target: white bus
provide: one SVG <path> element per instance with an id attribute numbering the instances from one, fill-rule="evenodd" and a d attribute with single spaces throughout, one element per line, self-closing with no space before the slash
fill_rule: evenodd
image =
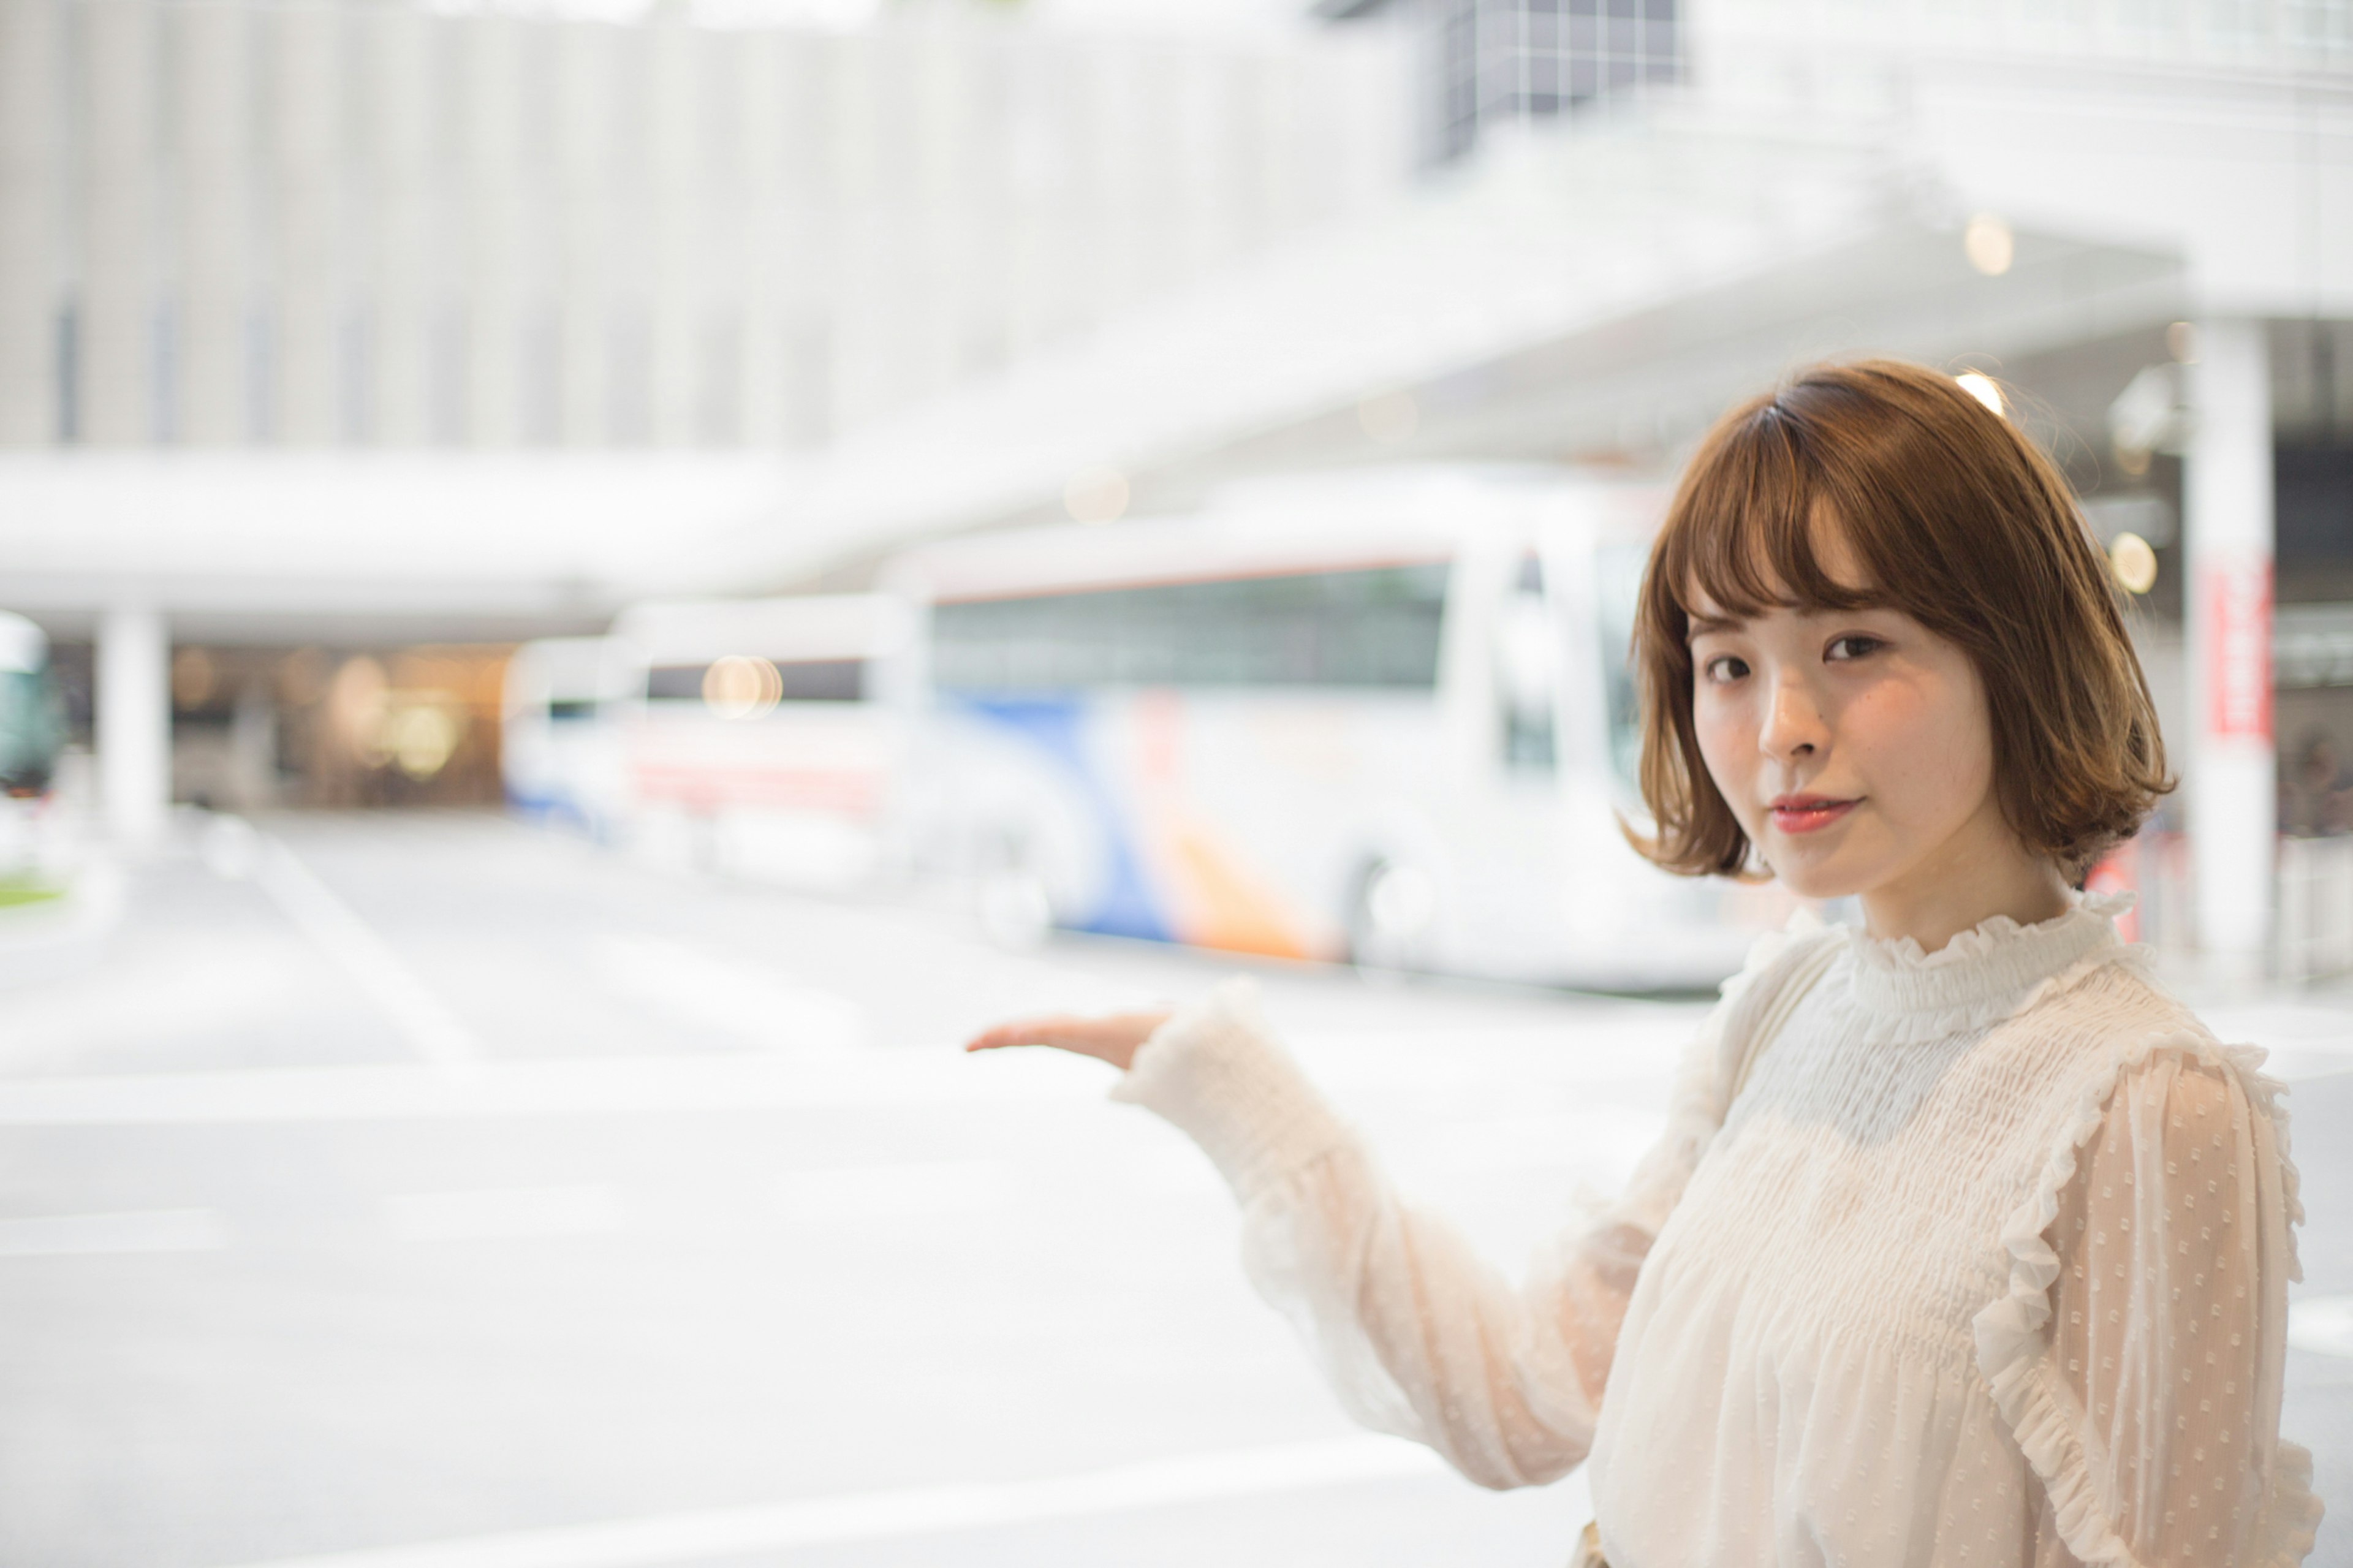
<path id="1" fill-rule="evenodd" d="M 998 910 L 1024 904 L 1067 928 L 1269 954 L 1612 988 L 1708 985 L 1735 969 L 1755 932 L 1787 917 L 1778 889 L 1670 877 L 1639 858 L 1620 826 L 1637 820 L 1635 701 L 1626 663 L 1635 587 L 1664 491 L 1546 471 L 1433 470 L 1293 479 L 1235 492 L 1198 517 L 975 534 L 906 553 L 885 574 L 922 617 L 913 664 L 928 704 L 907 801 L 918 858 L 980 879 Z"/>
<path id="2" fill-rule="evenodd" d="M 607 637 L 546 638 L 524 644 L 509 659 L 502 680 L 501 766 L 507 799 L 513 808 L 531 817 L 583 830 L 599 840 L 611 839 L 621 828 L 627 800 L 618 737 L 618 707 L 635 695 L 635 667 L 620 645 Z"/>
<path id="3" fill-rule="evenodd" d="M 40 876 L 46 861 L 60 848 L 52 805 L 56 775 L 68 734 L 64 707 L 51 666 L 47 636 L 34 622 L 14 613 L 0 612 L 0 907 L 22 900 L 28 892 L 26 879 Z"/>
<path id="4" fill-rule="evenodd" d="M 624 611 L 612 628 L 628 694 L 614 711 L 628 838 L 659 856 L 686 858 L 733 873 L 813 887 L 844 887 L 868 879 L 894 863 L 894 796 L 905 753 L 906 702 L 891 689 L 907 647 L 912 620 L 903 603 L 881 595 L 836 595 L 649 603 Z"/>

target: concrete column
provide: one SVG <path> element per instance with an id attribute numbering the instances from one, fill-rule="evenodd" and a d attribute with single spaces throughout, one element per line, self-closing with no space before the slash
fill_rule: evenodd
<path id="1" fill-rule="evenodd" d="M 103 615 L 99 637 L 95 722 L 101 802 L 109 833 L 120 843 L 136 847 L 153 844 L 162 834 L 171 794 L 170 649 L 164 616 L 158 611 L 141 607 L 117 607 Z"/>
<path id="2" fill-rule="evenodd" d="M 894 247 L 905 265 L 901 309 L 902 379 L 897 397 L 910 403 L 936 396 L 956 382 L 973 331 L 970 304 L 987 259 L 976 249 L 962 208 L 976 192 L 970 173 L 987 154 L 979 100 L 982 83 L 975 60 L 978 34 L 935 24 L 908 28 L 901 62 L 908 88 L 900 101 L 906 114 L 903 184 L 897 194 L 904 214 Z"/>
<path id="3" fill-rule="evenodd" d="M 276 437 L 290 447 L 320 447 L 334 443 L 347 424 L 339 402 L 343 298 L 338 208 L 344 174 L 342 141 L 345 86 L 341 72 L 344 7 L 302 0 L 256 13 L 255 25 L 271 33 L 269 98 L 273 142 L 267 163 L 275 212 L 276 349 L 273 360 Z"/>
<path id="4" fill-rule="evenodd" d="M 737 249 L 728 259 L 726 278 L 740 300 L 741 353 L 736 368 L 741 442 L 756 447 L 779 447 L 788 439 L 787 279 L 801 271 L 802 259 L 793 254 L 786 146 L 798 107 L 787 100 L 783 37 L 773 33 L 745 33 L 733 65 L 742 110 L 736 130 L 741 220 Z"/>
<path id="5" fill-rule="evenodd" d="M 2192 711 L 2188 763 L 2192 858 L 2200 941 L 2220 978 L 2242 982 L 2260 976 L 2271 935 L 2275 864 L 2275 771 L 2270 653 L 2274 519 L 2273 441 L 2266 336 L 2261 321 L 2215 321 L 2198 329 L 2199 360 L 2189 371 L 2196 425 L 2185 466 L 2189 659 Z"/>
<path id="6" fill-rule="evenodd" d="M 493 15 L 468 20 L 459 34 L 455 100 L 459 106 L 460 153 L 455 176 L 463 182 L 465 270 L 456 282 L 465 300 L 467 445 L 505 449 L 518 445 L 522 436 L 527 193 L 523 177 L 522 58 L 523 48 L 542 47 L 536 37 L 527 41 L 523 23 Z"/>
<path id="7" fill-rule="evenodd" d="M 91 445 L 134 446 L 155 438 L 155 323 L 159 300 L 154 273 L 158 249 L 156 166 L 157 31 L 153 0 L 89 0 L 81 8 L 84 44 L 82 257 L 80 302 L 81 439 Z"/>
<path id="8" fill-rule="evenodd" d="M 614 56 L 622 44 L 616 29 L 595 24 L 561 24 L 556 32 L 552 142 L 554 224 L 553 248 L 559 374 L 557 422 L 565 446 L 601 448 L 612 436 L 615 395 L 610 378 L 614 331 L 616 195 L 610 155 L 615 132 Z"/>
<path id="9" fill-rule="evenodd" d="M 598 189 L 596 210 L 604 227 L 596 266 L 604 286 L 600 326 L 603 394 L 600 440 L 619 445 L 643 445 L 653 439 L 652 315 L 665 241 L 660 233 L 664 213 L 658 197 L 652 143 L 655 139 L 653 54 L 639 31 L 618 35 L 602 52 L 605 109 L 594 174 Z"/>
<path id="10" fill-rule="evenodd" d="M 453 25 L 409 7 L 351 7 L 345 23 L 364 36 L 355 58 L 361 62 L 362 184 L 368 207 L 370 242 L 357 261 L 365 281 L 366 436 L 378 447 L 413 447 L 426 445 L 431 435 L 430 342 L 436 231 L 432 210 L 432 139 L 437 31 Z"/>
<path id="11" fill-rule="evenodd" d="M 250 13 L 237 6 L 183 5 L 165 13 L 174 35 L 174 121 L 169 133 L 176 165 L 180 353 L 178 430 L 194 445 L 240 445 L 253 437 L 259 401 L 254 373 L 261 344 L 251 240 L 254 214 Z"/>
<path id="12" fill-rule="evenodd" d="M 1008 359 L 1018 360 L 1050 344 L 1080 313 L 1074 289 L 1066 280 L 1076 237 L 1069 218 L 1077 201 L 1080 95 L 1076 44 L 1041 40 L 1025 45 L 1008 59 L 1008 196 L 1002 222 L 1006 252 L 1006 334 Z"/>
<path id="13" fill-rule="evenodd" d="M 782 57 L 772 99 L 785 117 L 777 173 L 782 195 L 775 267 L 764 274 L 778 289 L 778 336 L 775 350 L 782 373 L 781 416 L 783 440 L 790 447 L 821 446 L 835 427 L 835 342 L 839 227 L 830 216 L 836 124 L 832 108 L 833 40 L 820 34 L 780 35 Z"/>
<path id="14" fill-rule="evenodd" d="M 823 312 L 828 324 L 828 428 L 835 433 L 856 429 L 889 405 L 890 337 L 883 329 L 892 294 L 889 253 L 881 123 L 889 89 L 879 79 L 887 66 L 878 37 L 872 30 L 840 35 L 828 41 L 825 143 L 828 154 L 822 222 L 830 240 Z"/>
<path id="15" fill-rule="evenodd" d="M 662 447 L 687 447 L 696 438 L 697 366 L 709 305 L 705 277 L 707 240 L 703 224 L 708 173 L 701 126 L 703 109 L 695 33 L 680 23 L 662 21 L 649 25 L 641 37 L 648 55 L 647 144 L 650 200 L 654 213 L 648 371 L 653 443 Z"/>
<path id="16" fill-rule="evenodd" d="M 61 30 L 64 7 L 55 0 L 0 0 L 0 447 L 43 447 L 57 441 L 60 422 L 56 353 L 58 329 L 62 106 L 58 92 L 63 63 Z"/>

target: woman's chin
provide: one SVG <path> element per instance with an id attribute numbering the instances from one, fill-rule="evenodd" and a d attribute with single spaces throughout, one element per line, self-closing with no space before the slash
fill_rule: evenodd
<path id="1" fill-rule="evenodd" d="M 1825 901 L 1856 894 L 1873 884 L 1870 878 L 1843 864 L 1841 856 L 1803 852 L 1790 853 L 1785 846 L 1782 853 L 1770 861 L 1777 879 L 1788 891 L 1809 900 Z"/>

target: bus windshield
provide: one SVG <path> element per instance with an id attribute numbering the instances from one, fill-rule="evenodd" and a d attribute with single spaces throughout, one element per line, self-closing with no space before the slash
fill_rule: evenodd
<path id="1" fill-rule="evenodd" d="M 1597 549 L 1595 560 L 1596 615 L 1606 687 L 1609 752 L 1614 772 L 1621 784 L 1630 792 L 1638 789 L 1641 739 L 1639 698 L 1630 658 L 1640 587 L 1648 552 L 1646 545 L 1606 543 Z"/>

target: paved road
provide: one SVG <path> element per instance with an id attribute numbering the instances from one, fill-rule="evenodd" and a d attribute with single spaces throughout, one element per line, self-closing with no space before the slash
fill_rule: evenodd
<path id="1" fill-rule="evenodd" d="M 1231 1205 L 1194 1150 L 1145 1114 L 1103 1102 L 1101 1068 L 1046 1055 L 965 1060 L 951 1047 L 982 1020 L 1029 1008 L 1111 1006 L 1197 993 L 1232 966 L 1166 949 L 1066 941 L 1015 955 L 983 943 L 953 911 L 828 901 L 657 873 L 487 817 L 372 816 L 191 828 L 172 854 L 90 884 L 83 900 L 0 928 L 0 1563 L 227 1568 L 309 1557 L 353 1568 L 1171 1563 L 1556 1565 L 1582 1518 L 1579 1486 L 1492 1496 L 1453 1479 L 1412 1446 L 1354 1433 L 1235 1265 Z M 1408 1184 L 1507 1260 L 1561 1224 L 1580 1184 L 1608 1189 L 1647 1141 L 1694 1008 L 1264 968 L 1256 974 L 1276 1018 Z M 2228 1019 L 2288 1041 L 2308 1203 L 2307 1297 L 2353 1295 L 2353 1008 L 2273 1000 Z M 2326 1302 L 2294 1363 L 2288 1429 L 2314 1446 L 2338 1518 L 2353 1515 L 2353 1331 L 2330 1338 Z M 2353 1531 L 2331 1526 L 2319 1561 L 2353 1562 Z"/>

